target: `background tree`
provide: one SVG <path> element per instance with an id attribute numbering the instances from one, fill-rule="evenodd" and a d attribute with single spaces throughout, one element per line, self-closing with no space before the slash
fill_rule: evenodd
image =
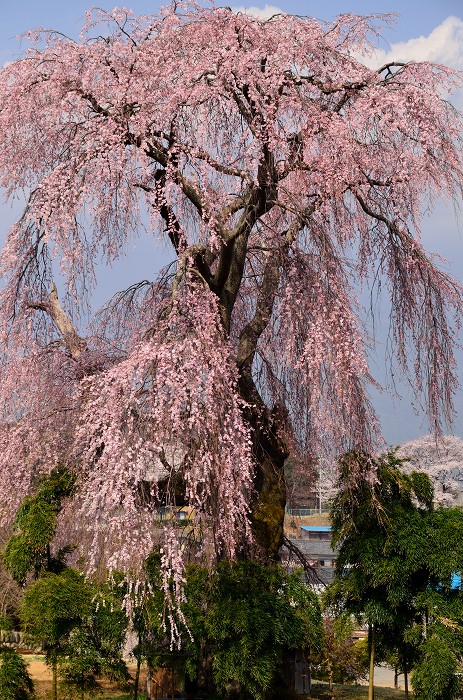
<path id="1" fill-rule="evenodd" d="M 438 439 L 431 434 L 412 441 L 405 443 L 398 448 L 398 455 L 405 459 L 403 467 L 406 472 L 413 471 L 421 471 L 427 473 L 433 483 L 435 498 L 438 503 L 452 506 L 459 502 L 459 497 L 463 491 L 463 440 L 456 435 L 448 435 L 442 436 Z"/>
<path id="2" fill-rule="evenodd" d="M 25 212 L 9 232 L 0 262 L 4 287 L 1 292 L 0 503 L 13 512 L 31 485 L 31 474 L 72 463 L 78 472 L 74 522 L 86 524 L 88 565 L 137 569 L 153 546 L 152 514 L 157 495 L 154 464 L 160 464 L 167 484 L 181 483 L 201 529 L 205 557 L 233 558 L 239 550 L 274 563 L 282 543 L 285 494 L 283 463 L 291 451 L 323 456 L 354 445 L 369 449 L 378 431 L 365 389 L 371 380 L 355 289 L 359 281 L 383 278 L 391 300 L 392 343 L 404 371 L 413 366 L 415 389 L 423 393 L 434 430 L 451 412 L 455 384 L 452 316 L 462 312 L 462 288 L 427 256 L 419 240 L 420 204 L 444 195 L 457 197 L 462 184 L 461 117 L 441 95 L 461 79 L 443 65 L 393 63 L 371 71 L 352 56 L 368 48 L 382 21 L 346 15 L 329 24 L 281 13 L 266 21 L 211 5 L 174 1 L 157 16 L 137 18 L 125 10 L 89 12 L 81 41 L 75 42 L 53 32 L 31 32 L 32 45 L 25 57 L 4 67 L 0 74 L 0 184 L 10 196 L 27 191 Z M 84 326 L 86 304 L 101 253 L 109 264 L 123 254 L 128 240 L 144 228 L 170 243 L 175 262 L 153 282 L 141 282 L 115 296 L 90 329 Z M 181 594 L 184 551 L 172 528 L 163 534 L 163 585 L 166 596 Z M 141 497 L 139 485 L 151 479 L 151 494 Z M 54 279 L 64 286 L 60 301 Z M 172 488 L 163 501 L 175 503 Z"/>
<path id="3" fill-rule="evenodd" d="M 313 660 L 313 666 L 317 678 L 327 680 L 329 684 L 329 690 L 333 691 L 333 683 L 344 683 L 362 679 L 366 677 L 368 664 L 365 664 L 365 650 L 359 642 L 354 642 L 352 635 L 354 629 L 352 619 L 349 615 L 340 615 L 336 619 L 325 613 L 323 619 L 323 638 L 321 650 Z"/>
<path id="4" fill-rule="evenodd" d="M 98 680 L 103 676 L 126 686 L 130 679 L 126 664 L 123 658 L 124 645 L 126 637 L 128 620 L 123 605 L 124 593 L 116 579 L 111 583 L 86 583 L 86 587 L 91 597 L 91 607 L 83 607 L 79 622 L 71 631 L 67 639 L 60 665 L 60 672 L 66 684 L 80 689 L 83 699 L 85 691 L 99 688 Z"/>
<path id="5" fill-rule="evenodd" d="M 412 667 L 445 640 L 446 621 L 455 631 L 460 625 L 461 592 L 452 590 L 453 575 L 463 568 L 463 513 L 458 509 L 434 510 L 432 485 L 427 475 L 418 473 L 403 474 L 401 461 L 393 451 L 374 461 L 377 476 L 373 481 L 370 472 L 372 459 L 364 454 L 350 453 L 341 460 L 340 488 L 332 507 L 333 537 L 339 548 L 334 584 L 329 596 L 332 603 L 366 621 L 370 628 L 370 697 L 373 697 L 372 682 L 375 646 L 385 651 L 396 650 L 398 663 L 405 677 L 405 689 L 408 697 L 408 674 Z M 365 476 L 352 486 L 351 473 L 353 460 L 358 461 Z M 426 651 L 426 641 L 432 636 L 431 629 L 439 641 Z M 451 655 L 456 665 L 460 647 L 455 635 L 455 647 Z"/>
<path id="6" fill-rule="evenodd" d="M 461 690 L 461 671 L 463 663 L 463 593 L 461 589 L 461 580 L 457 582 L 461 575 L 463 559 L 462 543 L 463 533 L 463 514 L 460 508 L 442 508 L 434 513 L 427 534 L 430 561 L 433 572 L 432 580 L 427 588 L 418 598 L 416 605 L 421 612 L 419 635 L 415 634 L 411 640 L 418 648 L 418 660 L 413 670 L 412 683 L 415 696 L 428 700 L 441 700 L 459 697 Z M 459 577 L 455 577 L 455 572 L 459 572 Z"/>
<path id="7" fill-rule="evenodd" d="M 126 666 L 121 657 L 127 626 L 127 617 L 122 607 L 122 603 L 106 585 L 92 586 L 81 574 L 67 567 L 59 574 L 48 573 L 27 588 L 21 602 L 20 614 L 23 628 L 28 638 L 44 649 L 47 663 L 51 666 L 53 673 L 53 698 L 58 699 L 58 670 L 68 683 L 80 689 L 83 695 L 86 688 L 94 687 L 98 676 L 104 674 L 119 680 L 127 680 L 128 675 Z"/>
<path id="8" fill-rule="evenodd" d="M 457 657 L 450 645 L 437 637 L 433 637 L 424 644 L 424 652 L 421 661 L 416 665 L 413 675 L 413 688 L 416 696 L 423 700 L 453 700 L 460 697 L 461 683 L 457 675 L 458 665 Z"/>
<path id="9" fill-rule="evenodd" d="M 83 617 L 90 607 L 91 596 L 81 575 L 71 569 L 66 569 L 59 574 L 49 574 L 39 579 L 27 589 L 21 602 L 20 615 L 23 628 L 28 638 L 44 649 L 47 663 L 51 666 L 53 674 L 53 699 L 58 700 L 58 666 L 60 661 L 64 659 L 66 652 L 66 644 L 73 629 L 80 624 Z"/>

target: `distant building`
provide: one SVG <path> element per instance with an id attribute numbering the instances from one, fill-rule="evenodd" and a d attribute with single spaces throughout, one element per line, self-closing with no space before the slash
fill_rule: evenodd
<path id="1" fill-rule="evenodd" d="M 331 526 L 327 525 L 304 525 L 299 527 L 299 537 L 292 537 L 288 538 L 290 543 L 299 550 L 300 554 L 304 557 L 312 568 L 322 584 L 327 584 L 332 581 L 336 564 L 336 552 L 331 545 Z M 287 552 L 285 559 L 287 564 L 296 567 L 301 566 L 301 562 L 293 552 Z"/>
<path id="2" fill-rule="evenodd" d="M 322 582 L 327 584 L 332 580 L 334 572 L 336 559 L 336 552 L 331 545 L 331 526 L 327 525 L 305 525 L 300 527 L 301 535 L 297 543 L 300 550 L 310 563 L 316 570 Z"/>

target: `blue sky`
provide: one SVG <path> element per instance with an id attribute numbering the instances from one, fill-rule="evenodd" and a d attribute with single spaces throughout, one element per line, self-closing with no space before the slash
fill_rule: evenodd
<path id="1" fill-rule="evenodd" d="M 394 12 L 398 15 L 394 27 L 383 32 L 383 37 L 377 57 L 378 65 L 386 57 L 391 58 L 439 61 L 463 70 L 463 0 L 326 0 L 322 3 L 302 0 L 275 0 L 269 3 L 243 0 L 228 0 L 227 4 L 240 8 L 255 6 L 253 12 L 272 13 L 272 7 L 287 12 L 313 16 L 328 20 L 343 12 L 362 14 Z M 16 37 L 31 28 L 39 26 L 59 30 L 72 37 L 77 37 L 83 22 L 85 12 L 92 4 L 86 0 L 18 0 L 8 3 L 3 0 L 0 27 L 0 66 L 22 54 L 21 44 Z M 456 221 L 453 208 L 438 203 L 434 214 L 426 220 L 423 229 L 423 239 L 427 249 L 440 253 L 448 259 L 451 272 L 463 282 L 463 220 Z M 404 398 L 396 398 L 394 402 L 385 396 L 374 395 L 374 403 L 379 414 L 386 440 L 394 445 L 429 432 L 423 414 L 414 415 L 406 385 L 402 384 L 399 389 Z M 95 297 L 95 305 L 100 305 L 115 291 L 139 279 L 154 277 L 156 266 L 168 260 L 167 251 L 155 251 L 154 242 L 146 239 L 141 242 L 142 255 L 138 254 L 135 262 L 119 261 L 110 274 L 104 273 Z M 150 0 L 126 0 L 120 3 L 140 14 L 155 13 L 161 3 Z M 19 214 L 19 202 L 13 208 L 0 204 L 0 242 L 9 225 Z M 458 412 L 453 432 L 463 437 L 463 394 L 461 390 L 455 398 Z M 377 360 L 373 359 L 373 372 L 381 379 L 384 375 L 384 364 L 380 354 Z M 112 9 L 116 3 L 102 0 L 94 4 L 104 9 Z M 463 384 L 463 353 L 459 354 L 460 376 Z M 456 104 L 463 109 L 463 94 L 456 96 Z M 378 334 L 380 344 L 385 330 L 380 328 Z"/>
<path id="2" fill-rule="evenodd" d="M 384 38 L 389 42 L 402 42 L 422 35 L 426 36 L 449 16 L 463 17 L 462 0 L 326 0 L 322 3 L 309 0 L 276 0 L 268 3 L 286 12 L 308 15 L 330 20 L 340 13 L 349 12 L 363 14 L 386 12 L 399 13 L 395 28 L 384 33 Z M 86 0 L 18 0 L 9 3 L 3 0 L 0 27 L 0 62 L 4 63 L 18 55 L 19 47 L 16 37 L 28 29 L 40 26 L 47 28 L 58 29 L 71 36 L 76 36 L 79 32 L 85 11 L 94 4 L 104 9 L 112 9 L 117 3 L 105 0 L 90 2 Z M 140 14 L 154 13 L 162 3 L 150 0 L 126 0 L 119 3 Z M 230 5 L 265 8 L 265 2 L 236 2 L 229 0 Z"/>

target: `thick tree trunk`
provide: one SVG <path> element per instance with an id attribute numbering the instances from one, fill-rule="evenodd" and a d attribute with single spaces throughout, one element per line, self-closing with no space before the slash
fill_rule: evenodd
<path id="1" fill-rule="evenodd" d="M 251 521 L 253 533 L 258 549 L 258 556 L 269 562 L 279 562 L 279 551 L 283 543 L 283 534 L 286 500 L 286 488 L 284 470 L 284 464 L 289 454 L 287 447 L 281 435 L 286 418 L 282 410 L 275 408 L 271 414 L 265 407 L 252 379 L 249 370 L 240 377 L 240 392 L 244 400 L 253 407 L 247 410 L 246 417 L 252 432 L 253 451 L 256 464 L 254 483 L 255 494 L 251 507 Z"/>
<path id="2" fill-rule="evenodd" d="M 259 553 L 268 561 L 276 563 L 279 559 L 279 551 L 283 542 L 283 532 L 286 498 L 286 490 L 283 471 L 284 455 L 273 454 L 273 459 L 267 455 L 262 455 L 262 461 L 257 465 L 254 483 L 256 495 L 252 505 L 251 516 L 252 528 L 255 540 L 259 548 Z"/>

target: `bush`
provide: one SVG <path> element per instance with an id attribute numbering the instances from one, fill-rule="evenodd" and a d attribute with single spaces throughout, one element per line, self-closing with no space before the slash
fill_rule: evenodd
<path id="1" fill-rule="evenodd" d="M 460 683 L 457 676 L 457 660 L 453 652 L 444 640 L 432 636 L 425 642 L 424 653 L 420 661 L 416 666 L 412 678 L 412 683 L 415 696 L 421 700 L 453 700 L 459 697 Z"/>
<path id="2" fill-rule="evenodd" d="M 3 648 L 0 653 L 0 696 L 2 700 L 28 700 L 34 697 L 34 685 L 27 668 L 27 665 L 23 659 L 14 649 L 8 648 Z"/>
<path id="3" fill-rule="evenodd" d="M 285 681 L 282 677 L 289 652 L 298 649 L 311 650 L 321 644 L 322 633 L 320 607 L 316 596 L 302 581 L 299 573 L 288 575 L 280 565 L 271 567 L 253 562 L 239 561 L 233 563 L 222 561 L 211 571 L 199 566 L 189 565 L 186 571 L 185 600 L 182 605 L 182 611 L 192 636 L 185 631 L 182 650 L 170 649 L 170 637 L 160 624 L 165 601 L 158 587 L 159 559 L 153 556 L 148 560 L 150 580 L 155 592 L 146 605 L 145 611 L 137 616 L 136 623 L 141 639 L 135 655 L 146 658 L 151 669 L 163 667 L 179 674 L 188 676 L 197 693 L 212 700 L 251 698 L 258 700 L 275 696 L 282 700 Z"/>

